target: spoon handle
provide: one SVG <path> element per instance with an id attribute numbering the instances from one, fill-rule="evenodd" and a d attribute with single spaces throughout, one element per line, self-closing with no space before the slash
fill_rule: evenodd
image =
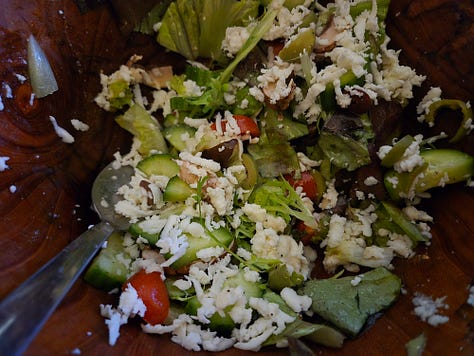
<path id="1" fill-rule="evenodd" d="M 105 222 L 101 222 L 83 233 L 60 252 L 4 299 L 0 303 L 0 355 L 21 355 L 65 296 L 73 284 L 114 229 L 111 225 Z"/>

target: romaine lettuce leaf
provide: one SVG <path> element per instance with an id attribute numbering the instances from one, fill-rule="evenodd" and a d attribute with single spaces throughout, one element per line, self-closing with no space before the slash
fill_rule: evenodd
<path id="1" fill-rule="evenodd" d="M 393 303 L 397 298 L 400 292 L 401 284 L 401 279 L 383 267 L 379 267 L 355 277 L 351 276 L 334 279 L 311 280 L 306 283 L 301 292 L 313 299 L 312 310 L 326 320 L 332 323 L 345 332 L 353 336 L 359 333 L 364 325 L 368 317 L 381 311 Z M 354 282 L 358 277 L 358 283 Z"/>
<path id="2" fill-rule="evenodd" d="M 164 15 L 158 32 L 157 41 L 163 46 L 172 51 L 179 53 L 188 59 L 193 60 L 200 58 L 209 58 L 218 62 L 223 62 L 227 59 L 221 49 L 221 43 L 224 38 L 227 27 L 245 25 L 251 19 L 255 19 L 258 15 L 258 8 L 259 2 L 254 0 L 178 0 L 170 4 Z"/>

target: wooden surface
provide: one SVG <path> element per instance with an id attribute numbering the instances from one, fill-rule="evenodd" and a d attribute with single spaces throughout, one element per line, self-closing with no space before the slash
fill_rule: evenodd
<path id="1" fill-rule="evenodd" d="M 0 173 L 0 299 L 7 294 L 97 219 L 90 210 L 89 188 L 94 176 L 119 147 L 125 152 L 129 142 L 125 134 L 114 125 L 112 118 L 99 110 L 92 101 L 99 89 L 98 72 L 110 72 L 135 52 L 162 62 L 170 59 L 154 55 L 155 45 L 140 37 L 122 38 L 110 11 L 104 6 L 82 16 L 72 1 L 0 1 L 0 79 L 13 89 L 14 99 L 5 98 L 4 88 L 0 88 L 4 109 L 0 114 L 0 156 L 8 156 L 10 169 Z M 315 346 L 316 355 L 402 355 L 407 341 L 423 332 L 427 335 L 426 355 L 474 355 L 473 336 L 473 311 L 464 305 L 468 296 L 467 286 L 474 280 L 474 193 L 460 185 L 435 194 L 426 208 L 435 218 L 432 246 L 420 248 L 418 256 L 406 261 L 396 261 L 396 272 L 403 280 L 406 294 L 360 338 L 349 342 L 340 350 L 329 350 Z M 388 25 L 392 48 L 403 48 L 401 59 L 429 77 L 422 90 L 416 90 L 417 97 L 432 85 L 441 86 L 445 97 L 459 98 L 473 102 L 474 84 L 474 5 L 472 1 L 424 0 L 392 0 Z M 26 355 L 66 355 L 79 348 L 82 355 L 150 355 L 154 354 L 181 355 L 189 354 L 180 347 L 170 342 L 168 336 L 151 336 L 142 333 L 137 323 L 122 327 L 122 334 L 115 347 L 108 346 L 106 326 L 99 314 L 99 303 L 110 302 L 113 298 L 79 281 L 28 349 Z M 19 81 L 15 74 L 28 75 L 25 63 L 27 39 L 30 33 L 34 34 L 44 48 L 56 75 L 60 90 L 49 97 L 30 103 L 30 89 Z M 420 321 L 412 313 L 411 299 L 416 291 L 435 297 L 446 296 L 448 323 L 435 328 Z M 48 119 L 49 115 L 55 116 L 59 124 L 75 136 L 76 141 L 73 145 L 61 142 Z M 92 127 L 86 132 L 74 131 L 70 119 L 79 119 Z M 473 135 L 458 145 L 474 155 Z M 260 354 L 287 354 L 281 350 L 268 349 Z M 413 107 L 407 107 L 407 120 L 414 120 Z M 230 350 L 223 355 L 244 355 L 242 351 Z M 13 193 L 9 190 L 13 184 L 17 190 Z"/>

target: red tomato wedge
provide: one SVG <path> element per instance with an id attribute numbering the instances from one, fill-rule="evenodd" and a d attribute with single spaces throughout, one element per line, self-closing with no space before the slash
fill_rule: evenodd
<path id="1" fill-rule="evenodd" d="M 123 288 L 124 290 L 130 283 L 135 290 L 136 290 L 138 295 L 145 305 L 147 309 L 143 318 L 146 322 L 152 325 L 160 324 L 164 322 L 168 315 L 170 307 L 168 292 L 160 272 L 154 272 L 148 273 L 143 269 L 132 276 L 124 283 Z"/>
<path id="2" fill-rule="evenodd" d="M 303 191 L 309 199 L 313 200 L 313 201 L 317 199 L 318 195 L 318 187 L 315 178 L 310 172 L 306 171 L 301 173 L 301 177 L 299 179 L 295 179 L 291 176 L 286 174 L 284 178 L 290 183 L 293 188 L 301 187 Z"/>
<path id="3" fill-rule="evenodd" d="M 235 119 L 237 124 L 240 129 L 242 135 L 248 134 L 252 137 L 259 137 L 260 135 L 260 131 L 258 126 L 256 122 L 251 118 L 247 116 L 241 115 L 233 115 L 234 119 Z M 224 130 L 225 133 L 226 127 L 226 120 L 222 120 L 221 123 L 221 127 L 223 132 Z M 211 125 L 211 129 L 216 130 L 216 125 L 217 124 L 213 123 Z"/>

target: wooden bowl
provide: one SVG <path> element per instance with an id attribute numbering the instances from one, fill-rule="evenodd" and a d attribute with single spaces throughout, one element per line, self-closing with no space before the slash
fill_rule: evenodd
<path id="1" fill-rule="evenodd" d="M 8 169 L 0 173 L 0 299 L 5 296 L 97 219 L 90 207 L 89 191 L 95 175 L 110 160 L 117 149 L 126 152 L 131 138 L 114 124 L 112 117 L 99 110 L 92 100 L 100 88 L 98 76 L 100 71 L 111 72 L 135 53 L 166 63 L 171 58 L 156 55 L 157 46 L 149 39 L 135 35 L 128 37 L 122 35 L 110 8 L 104 5 L 82 15 L 71 0 L 57 1 L 36 0 L 25 2 L 0 0 L 0 69 L 2 85 L 0 92 L 4 108 L 0 113 L 0 156 L 9 156 Z M 474 311 L 465 304 L 468 294 L 467 286 L 474 280 L 474 195 L 472 190 L 460 184 L 435 192 L 426 209 L 435 217 L 432 246 L 419 248 L 417 255 L 409 260 L 397 260 L 395 272 L 403 279 L 405 293 L 377 322 L 358 339 L 348 341 L 342 349 L 334 351 L 314 345 L 315 353 L 326 355 L 400 355 L 405 353 L 405 343 L 422 332 L 427 336 L 426 354 L 441 355 L 474 354 L 473 337 Z M 416 68 L 418 73 L 428 75 L 428 81 L 414 93 L 418 99 L 432 86 L 441 86 L 445 98 L 474 99 L 474 5 L 472 1 L 444 0 L 392 0 L 388 21 L 388 32 L 392 39 L 391 47 L 403 49 L 401 61 Z M 64 355 L 80 351 L 82 355 L 149 355 L 161 353 L 169 355 L 191 354 L 169 340 L 169 336 L 151 336 L 141 332 L 138 323 L 124 326 L 116 347 L 108 346 L 108 331 L 99 312 L 99 303 L 112 302 L 113 298 L 79 280 L 27 350 L 26 355 Z M 26 56 L 27 38 L 33 33 L 47 54 L 58 80 L 59 91 L 43 99 L 30 101 L 31 88 L 18 75 L 27 76 Z M 416 291 L 435 297 L 446 296 L 448 323 L 433 328 L 413 315 L 411 299 Z M 76 141 L 69 145 L 59 140 L 48 118 L 51 114 L 59 124 L 74 135 Z M 87 132 L 74 131 L 70 119 L 78 119 L 91 126 Z M 457 146 L 474 155 L 473 134 Z M 286 354 L 287 350 L 265 349 L 260 355 Z M 413 105 L 406 107 L 406 117 L 411 121 L 416 118 Z M 6 98 L 4 82 L 12 89 L 13 98 Z M 243 351 L 229 350 L 224 355 L 244 355 Z M 444 125 L 452 129 L 459 123 L 454 120 Z"/>

